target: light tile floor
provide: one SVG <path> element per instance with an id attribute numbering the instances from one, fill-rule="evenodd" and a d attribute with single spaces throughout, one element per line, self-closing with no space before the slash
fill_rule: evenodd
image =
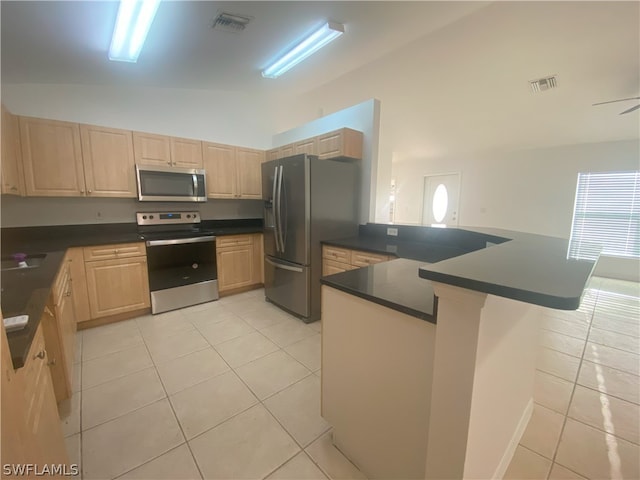
<path id="1" fill-rule="evenodd" d="M 640 479 L 640 284 L 594 277 L 580 309 L 574 312 L 546 310 L 539 338 L 538 360 L 534 390 L 534 410 L 530 421 L 506 473 L 505 479 Z"/>
<path id="2" fill-rule="evenodd" d="M 61 406 L 66 443 L 73 461 L 80 464 L 84 479 L 196 479 L 200 478 L 343 479 L 366 478 L 331 443 L 329 425 L 319 416 L 320 390 L 320 323 L 305 324 L 264 301 L 262 289 L 156 316 L 151 315 L 77 333 L 75 395 Z M 578 312 L 547 311 L 543 319 L 535 384 L 533 415 L 504 478 L 513 479 L 640 478 L 640 376 L 640 285 L 595 277 Z"/>
<path id="3" fill-rule="evenodd" d="M 78 332 L 73 398 L 59 406 L 71 461 L 80 464 L 83 479 L 147 479 L 254 478 L 287 479 L 365 478 L 331 443 L 329 426 L 320 416 L 320 322 L 306 324 L 264 301 L 264 290 L 255 290 L 210 303 L 154 316 L 148 316 Z"/>

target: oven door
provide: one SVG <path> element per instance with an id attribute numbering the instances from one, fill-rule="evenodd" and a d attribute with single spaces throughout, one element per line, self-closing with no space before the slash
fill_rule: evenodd
<path id="1" fill-rule="evenodd" d="M 164 290 L 182 286 L 217 280 L 217 272 L 215 242 L 215 236 L 205 236 L 183 239 L 155 240 L 146 242 L 148 272 L 149 276 L 150 292 Z"/>
<path id="2" fill-rule="evenodd" d="M 138 194 L 139 201 L 170 201 L 203 202 L 207 202 L 206 178 L 205 171 L 200 169 L 163 168 L 161 167 L 145 167 L 136 165 L 136 170 Z"/>

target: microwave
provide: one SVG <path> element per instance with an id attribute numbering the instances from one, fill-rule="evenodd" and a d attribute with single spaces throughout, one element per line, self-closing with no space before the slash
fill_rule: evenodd
<path id="1" fill-rule="evenodd" d="M 205 169 L 192 169 L 169 167 L 155 167 L 136 165 L 138 201 L 161 201 L 184 202 L 207 202 L 206 180 Z"/>

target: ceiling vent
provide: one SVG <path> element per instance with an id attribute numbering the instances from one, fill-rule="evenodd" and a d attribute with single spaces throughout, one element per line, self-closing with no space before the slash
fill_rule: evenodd
<path id="1" fill-rule="evenodd" d="M 213 19 L 211 29 L 231 32 L 240 32 L 244 30 L 246 26 L 253 18 L 245 15 L 233 14 L 225 12 L 218 12 L 217 16 Z"/>
<path id="2" fill-rule="evenodd" d="M 533 92 L 536 93 L 552 89 L 557 87 L 557 76 L 551 76 L 535 80 L 529 82 Z"/>

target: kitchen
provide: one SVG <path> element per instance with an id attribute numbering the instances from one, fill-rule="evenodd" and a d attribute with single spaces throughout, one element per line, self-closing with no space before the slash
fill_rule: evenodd
<path id="1" fill-rule="evenodd" d="M 575 93 L 585 108 L 556 108 L 551 124 L 538 121 L 556 101 L 565 106 L 563 78 L 570 79 L 568 60 L 598 63 L 603 70 L 624 64 L 633 73 L 634 55 L 626 55 L 638 33 L 632 5 L 608 4 L 579 5 L 583 22 L 574 28 L 591 49 L 557 41 L 555 60 L 524 68 L 518 46 L 505 51 L 494 25 L 499 25 L 534 52 L 543 48 L 534 29 L 543 25 L 561 38 L 566 24 L 575 21 L 571 5 L 541 8 L 531 4 L 458 4 L 437 20 L 443 24 L 422 24 L 434 4 L 416 4 L 422 15 L 404 15 L 402 9 L 392 12 L 414 38 L 374 35 L 369 39 L 383 51 L 407 41 L 405 48 L 353 71 L 354 78 L 332 79 L 330 71 L 314 69 L 305 63 L 265 88 L 274 90 L 271 98 L 251 93 L 236 94 L 203 89 L 205 76 L 190 79 L 190 88 L 169 88 L 170 81 L 185 70 L 175 69 L 146 85 L 98 85 L 64 79 L 60 70 L 39 77 L 33 74 L 3 82 L 3 103 L 15 114 L 209 141 L 264 151 L 345 127 L 365 133 L 360 223 L 388 221 L 389 185 L 393 174 L 398 182 L 396 223 L 420 223 L 415 208 L 421 203 L 414 180 L 428 173 L 444 173 L 457 169 L 462 171 L 460 224 L 488 226 L 568 237 L 577 171 L 597 170 L 606 156 L 608 169 L 631 169 L 637 164 L 637 117 L 622 116 L 607 107 L 590 107 L 603 96 L 633 96 L 637 91 Z M 133 214 L 141 210 L 134 199 L 82 198 L 24 197 L 2 196 L 2 227 L 132 222 Z M 559 69 L 559 90 L 534 94 L 480 90 L 493 75 L 521 75 L 525 90 L 527 81 Z M 209 200 L 200 210 L 203 219 L 262 218 L 262 204 L 258 199 Z M 512 112 L 509 122 L 484 122 L 482 116 L 496 105 L 524 105 L 527 116 Z M 451 83 L 448 95 L 434 95 L 439 82 L 427 76 L 428 68 L 413 61 L 419 51 Z M 304 78 L 315 90 L 292 102 L 291 94 Z M 177 11 L 159 9 L 157 22 L 169 30 L 178 26 L 167 20 Z M 478 67 L 482 61 L 495 66 L 491 52 L 499 51 L 509 69 Z M 344 61 L 343 52 L 333 50 L 331 56 L 320 51 L 317 63 Z M 445 60 L 436 53 L 436 44 L 446 44 L 455 62 Z M 613 127 L 606 128 L 587 125 L 584 120 L 596 116 Z M 235 37 L 209 31 L 230 49 Z M 472 72 L 481 76 L 475 91 L 464 82 Z M 463 42 L 465 32 L 482 45 L 470 50 Z M 553 122 L 573 128 L 564 140 Z M 406 88 L 413 88 L 415 103 L 405 105 Z M 598 41 L 599 33 L 617 31 L 617 37 Z M 473 34 L 495 30 L 497 38 Z M 499 155 L 484 152 L 502 145 Z M 343 72 L 356 67 L 354 63 L 343 64 Z M 361 62 L 374 60 L 371 53 L 362 56 Z M 552 180 L 546 174 L 551 168 L 558 173 Z M 522 18 L 537 19 L 523 27 Z M 497 93 L 515 95 L 512 102 Z M 174 61 L 190 62 L 189 54 Z M 12 28 L 3 24 L 3 36 Z M 517 181 L 525 175 L 535 181 Z M 155 51 L 155 61 L 160 61 L 161 52 Z M 157 210 L 172 210 L 162 203 Z M 469 70 L 457 76 L 462 65 Z M 517 214 L 519 208 L 527 210 L 527 215 Z M 3 65 L 3 76 L 12 70 Z M 601 27 L 602 17 L 611 22 Z M 504 175 L 513 181 L 500 182 Z M 456 147 L 462 137 L 465 145 Z"/>

